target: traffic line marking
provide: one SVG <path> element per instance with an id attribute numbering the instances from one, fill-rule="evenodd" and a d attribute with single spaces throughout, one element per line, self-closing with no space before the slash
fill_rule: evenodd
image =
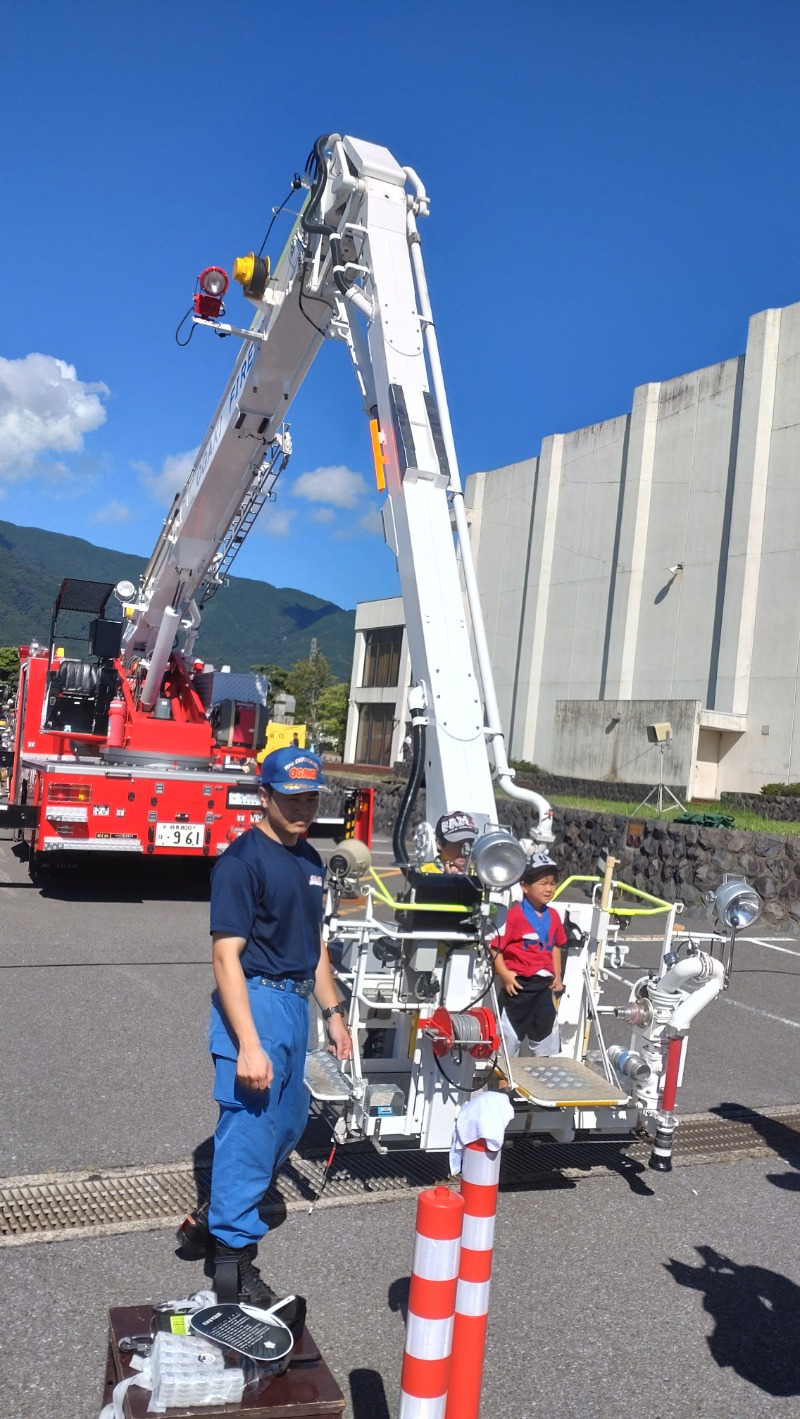
<path id="1" fill-rule="evenodd" d="M 776 944 L 772 941 L 767 941 L 762 939 L 749 937 L 738 938 L 739 941 L 746 941 L 757 945 L 769 950 L 777 951 L 783 954 L 788 954 L 795 957 L 800 957 L 800 951 L 790 949 Z M 789 940 L 793 938 L 777 938 L 784 940 Z"/>
<path id="2" fill-rule="evenodd" d="M 741 1001 L 723 995 L 721 998 L 724 1003 L 744 1010 L 757 1015 L 769 1021 L 786 1025 L 790 1027 L 800 1029 L 800 1022 L 775 1015 Z"/>

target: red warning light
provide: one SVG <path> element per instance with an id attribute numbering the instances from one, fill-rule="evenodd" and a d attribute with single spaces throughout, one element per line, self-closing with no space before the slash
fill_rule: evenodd
<path id="1" fill-rule="evenodd" d="M 223 311 L 222 298 L 229 285 L 229 278 L 224 269 L 216 266 L 211 266 L 204 269 L 197 279 L 199 288 L 195 292 L 193 298 L 194 314 L 207 319 L 217 319 Z"/>

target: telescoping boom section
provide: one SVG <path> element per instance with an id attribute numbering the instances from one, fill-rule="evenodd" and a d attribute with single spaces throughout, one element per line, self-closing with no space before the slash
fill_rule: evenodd
<path id="1" fill-rule="evenodd" d="M 227 276 L 219 267 L 206 268 L 195 301 L 195 322 L 243 339 L 242 348 L 183 492 L 177 497 L 129 612 L 124 641 L 127 652 L 148 655 L 151 700 L 178 628 L 185 632 L 184 657 L 195 643 L 199 591 L 206 595 L 219 573 L 220 550 L 268 462 L 275 480 L 287 454 L 284 418 L 314 358 L 326 338 L 346 345 L 369 423 L 385 538 L 397 559 L 414 681 L 414 717 L 426 731 L 425 768 L 428 814 L 432 819 L 455 802 L 468 802 L 481 827 L 496 818 L 492 777 L 509 795 L 529 801 L 535 834 L 546 841 L 551 837 L 551 813 L 544 799 L 516 786 L 507 761 L 468 538 L 466 514 L 417 225 L 428 212 L 428 195 L 413 169 L 401 167 L 385 148 L 335 133 L 317 140 L 304 178 L 294 181 L 303 198 L 276 268 L 254 253 L 236 261 L 233 274 L 256 313 L 248 330 L 224 323 L 220 317 Z"/>

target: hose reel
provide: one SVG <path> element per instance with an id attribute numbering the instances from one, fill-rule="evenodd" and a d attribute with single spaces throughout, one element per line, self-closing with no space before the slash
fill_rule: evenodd
<path id="1" fill-rule="evenodd" d="M 439 1007 L 430 1018 L 420 1023 L 420 1031 L 430 1037 L 434 1054 L 438 1059 L 457 1049 L 466 1049 L 474 1059 L 487 1059 L 498 1052 L 500 1044 L 496 1018 L 492 1011 L 484 1007 L 479 1007 L 463 1012 L 451 1012 L 444 1007 Z"/>

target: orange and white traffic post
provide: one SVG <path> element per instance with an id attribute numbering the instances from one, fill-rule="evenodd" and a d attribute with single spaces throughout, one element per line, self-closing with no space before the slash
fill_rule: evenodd
<path id="1" fill-rule="evenodd" d="M 449 1386 L 444 1419 L 478 1419 L 479 1413 L 487 1327 L 494 1230 L 501 1159 L 501 1151 L 490 1153 L 484 1139 L 467 1144 L 463 1155 L 461 1193 L 464 1203 L 464 1214 L 456 1298 Z"/>
<path id="2" fill-rule="evenodd" d="M 464 1198 L 443 1185 L 422 1192 L 418 1199 L 415 1240 L 402 1371 L 399 1419 L 445 1419 L 451 1373 L 451 1352 L 461 1245 L 462 1224 L 465 1208 Z"/>

